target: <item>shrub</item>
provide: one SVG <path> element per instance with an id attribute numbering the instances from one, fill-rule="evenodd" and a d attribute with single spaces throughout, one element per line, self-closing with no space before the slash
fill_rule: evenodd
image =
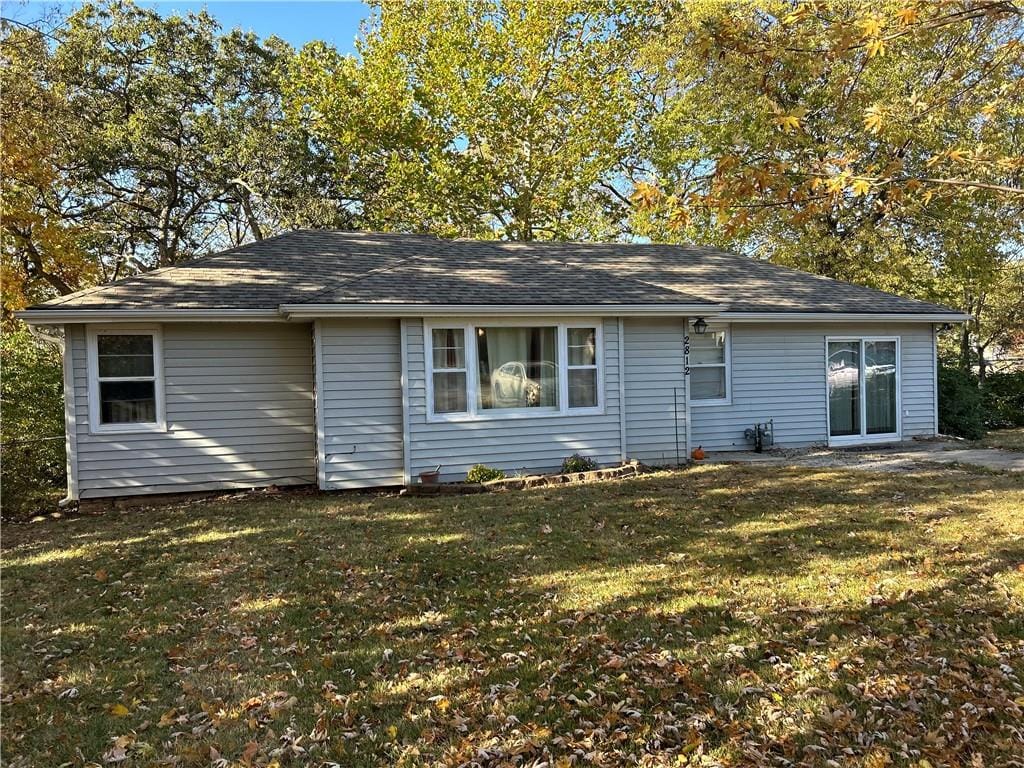
<path id="1" fill-rule="evenodd" d="M 940 433 L 972 439 L 983 437 L 985 433 L 982 404 L 982 395 L 974 377 L 958 368 L 950 367 L 940 367 L 938 372 L 939 418 L 939 429 Z"/>
<path id="2" fill-rule="evenodd" d="M 570 456 L 565 459 L 562 464 L 561 471 L 564 474 L 570 474 L 595 470 L 599 467 L 596 462 L 589 458 L 577 453 Z"/>
<path id="3" fill-rule="evenodd" d="M 982 389 L 982 398 L 985 424 L 991 428 L 1002 428 L 1024 426 L 1024 371 L 1017 372 L 989 373 Z"/>
<path id="4" fill-rule="evenodd" d="M 470 468 L 467 474 L 467 482 L 472 483 L 481 483 L 496 480 L 504 479 L 506 476 L 502 470 L 481 464 L 477 464 Z"/>
<path id="5" fill-rule="evenodd" d="M 61 495 L 66 481 L 62 361 L 60 352 L 56 345 L 39 341 L 23 327 L 12 331 L 5 331 L 0 342 L 2 425 L 0 429 L 0 479 L 3 513 L 5 517 L 26 516 L 52 508 Z"/>

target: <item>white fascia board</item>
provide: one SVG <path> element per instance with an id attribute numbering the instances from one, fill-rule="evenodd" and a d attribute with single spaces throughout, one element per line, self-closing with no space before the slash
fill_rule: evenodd
<path id="1" fill-rule="evenodd" d="M 717 315 L 716 319 L 733 323 L 754 322 L 815 323 L 840 322 L 907 322 L 952 323 L 964 322 L 970 319 L 968 315 L 956 312 L 914 313 L 849 313 L 775 312 L 726 312 Z"/>
<path id="2" fill-rule="evenodd" d="M 482 317 L 515 317 L 538 316 L 588 317 L 599 316 L 658 316 L 671 317 L 685 315 L 716 317 L 725 305 L 717 304 L 629 304 L 559 305 L 506 305 L 470 304 L 454 305 L 401 304 L 375 303 L 371 304 L 285 304 L 280 307 L 281 312 L 290 319 L 305 319 L 321 317 Z"/>
<path id="3" fill-rule="evenodd" d="M 190 309 L 168 310 L 133 309 L 116 310 L 84 309 L 32 309 L 16 312 L 15 316 L 31 325 L 58 325 L 66 323 L 77 323 L 132 322 L 136 321 L 169 322 L 283 322 L 286 320 L 277 309 Z"/>

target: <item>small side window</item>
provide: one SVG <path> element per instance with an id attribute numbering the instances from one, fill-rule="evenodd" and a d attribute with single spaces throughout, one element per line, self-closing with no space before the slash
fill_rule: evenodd
<path id="1" fill-rule="evenodd" d="M 696 404 L 703 402 L 726 402 L 730 396 L 728 371 L 729 359 L 729 341 L 727 328 L 710 326 L 704 334 L 691 333 L 689 337 L 690 345 L 690 382 L 690 400 Z"/>
<path id="2" fill-rule="evenodd" d="M 100 331 L 90 337 L 90 422 L 96 431 L 126 431 L 162 428 L 163 416 L 162 410 L 159 356 L 159 337 L 157 331 Z"/>
<path id="3" fill-rule="evenodd" d="M 568 327 L 567 332 L 568 408 L 590 408 L 597 407 L 599 402 L 598 381 L 598 356 L 596 327 Z"/>
<path id="4" fill-rule="evenodd" d="M 433 412 L 438 414 L 451 413 L 463 413 L 467 411 L 467 372 L 465 338 L 465 330 L 462 328 L 432 329 Z"/>

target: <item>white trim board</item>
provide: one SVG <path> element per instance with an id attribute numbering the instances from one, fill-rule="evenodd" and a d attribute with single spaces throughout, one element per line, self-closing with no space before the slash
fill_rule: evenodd
<path id="1" fill-rule="evenodd" d="M 131 309 L 111 310 L 89 309 L 54 309 L 29 309 L 15 313 L 18 318 L 31 325 L 59 325 L 65 323 L 75 323 L 88 322 L 92 323 L 152 321 L 171 322 L 286 322 L 278 309 L 179 309 L 175 310 L 159 309 Z"/>
<path id="2" fill-rule="evenodd" d="M 408 348 L 408 322 L 405 318 L 399 320 L 400 340 L 400 360 L 401 370 L 400 374 L 402 402 L 402 437 L 403 459 L 403 482 L 407 485 L 412 483 L 411 460 L 411 438 L 410 415 Z"/>
<path id="3" fill-rule="evenodd" d="M 314 376 L 314 407 L 316 438 L 317 483 L 320 490 L 327 490 L 326 469 L 326 436 L 324 414 L 324 382 L 322 348 L 322 328 L 320 320 L 316 320 L 313 324 L 313 354 Z"/>
<path id="4" fill-rule="evenodd" d="M 782 322 L 789 323 L 854 322 L 911 322 L 958 323 L 968 320 L 969 316 L 958 312 L 936 313 L 891 313 L 739 312 L 727 311 L 725 304 L 541 305 L 429 305 L 376 303 L 372 304 L 284 304 L 275 309 L 26 309 L 14 314 L 29 325 L 60 325 L 65 323 L 154 321 L 167 322 L 286 322 L 291 319 L 314 319 L 318 317 L 410 317 L 453 317 L 470 315 L 492 317 L 530 317 L 539 315 L 582 316 L 640 316 L 667 317 L 682 316 L 714 318 L 730 322 Z"/>
<path id="5" fill-rule="evenodd" d="M 688 313 L 705 317 L 714 317 L 725 306 L 720 304 L 585 304 L 572 305 L 500 304 L 448 305 L 426 304 L 373 303 L 369 304 L 282 304 L 279 310 L 290 319 L 300 319 L 318 317 L 408 317 L 419 318 L 442 317 L 498 317 L 521 318 L 556 315 L 562 317 L 625 316 L 661 316 L 670 317 Z"/>
<path id="6" fill-rule="evenodd" d="M 621 460 L 624 464 L 628 460 L 627 439 L 626 386 L 625 361 L 625 323 L 623 317 L 617 317 L 618 348 L 618 377 L 619 385 L 618 389 L 619 405 L 620 439 L 620 450 Z M 599 375 L 601 370 L 599 366 Z"/>
<path id="7" fill-rule="evenodd" d="M 724 311 L 713 317 L 724 322 L 763 322 L 814 323 L 833 322 L 837 323 L 858 322 L 927 322 L 931 323 L 962 322 L 968 320 L 969 316 L 959 312 L 937 313 L 862 313 L 838 312 L 834 313 L 810 312 L 744 312 Z"/>
<path id="8" fill-rule="evenodd" d="M 78 500 L 77 425 L 73 356 L 73 343 L 65 330 L 62 348 L 64 397 L 65 401 L 65 435 L 67 486 L 67 495 L 66 500 L 70 502 Z"/>

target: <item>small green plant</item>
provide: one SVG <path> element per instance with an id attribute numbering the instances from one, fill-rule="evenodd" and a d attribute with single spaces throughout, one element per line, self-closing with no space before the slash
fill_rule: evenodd
<path id="1" fill-rule="evenodd" d="M 564 474 L 568 474 L 591 471 L 598 469 L 597 463 L 591 459 L 580 454 L 576 453 L 566 458 L 562 463 L 561 472 Z"/>
<path id="2" fill-rule="evenodd" d="M 506 476 L 502 470 L 481 464 L 472 466 L 468 472 L 466 480 L 470 483 L 481 483 L 496 480 L 504 479 Z"/>

